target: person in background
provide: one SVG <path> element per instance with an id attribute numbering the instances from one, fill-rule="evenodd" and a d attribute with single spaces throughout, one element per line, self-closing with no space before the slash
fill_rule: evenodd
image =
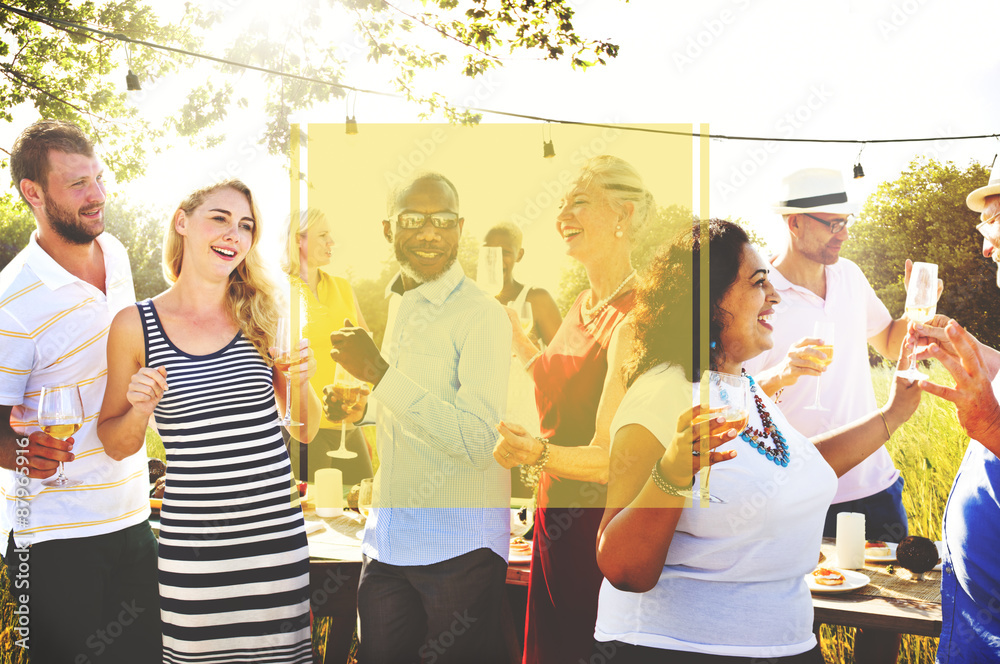
<path id="1" fill-rule="evenodd" d="M 531 319 L 531 327 L 525 331 L 529 339 L 544 346 L 550 343 L 561 323 L 562 319 L 554 299 L 545 289 L 522 284 L 514 278 L 514 266 L 524 258 L 523 235 L 521 230 L 516 224 L 509 222 L 500 222 L 489 229 L 484 237 L 483 247 L 500 247 L 502 251 L 503 279 L 504 285 L 497 298 L 500 303 L 513 309 L 515 313 L 520 313 L 525 302 L 530 305 Z"/>
<path id="2" fill-rule="evenodd" d="M 156 587 L 156 542 L 148 524 L 149 510 L 146 454 L 142 446 L 118 463 L 105 454 L 95 427 L 105 389 L 108 356 L 103 352 L 112 318 L 135 301 L 129 258 L 121 242 L 104 232 L 105 187 L 103 169 L 87 136 L 73 123 L 43 119 L 22 131 L 9 156 L 12 180 L 38 225 L 27 246 L 0 273 L 0 467 L 3 530 L 8 543 L 4 556 L 13 598 L 29 597 L 27 646 L 34 664 L 86 661 L 160 663 L 159 598 Z M 39 396 L 43 385 L 79 385 L 85 419 L 78 433 L 64 441 L 50 436 L 38 429 Z M 60 462 L 66 462 L 66 475 L 82 484 L 60 489 L 44 487 L 40 480 L 53 476 Z M 121 626 L 121 634 L 110 643 L 97 637 L 113 623 Z M 26 635 L 13 631 L 6 635 L 10 644 Z M 21 565 L 31 573 L 16 583 Z M 129 624 L 118 618 L 126 608 Z"/>
<path id="3" fill-rule="evenodd" d="M 784 179 L 781 200 L 775 205 L 787 232 L 787 245 L 771 259 L 771 280 L 784 302 L 774 313 L 774 347 L 746 363 L 747 372 L 755 376 L 763 390 L 778 402 L 791 425 L 808 437 L 846 424 L 872 411 L 876 404 L 868 354 L 869 345 L 890 361 L 896 357 L 907 327 L 906 318 L 893 319 L 858 266 L 839 254 L 844 244 L 849 241 L 849 230 L 858 206 L 849 202 L 841 173 L 835 169 L 809 168 L 794 172 Z M 908 521 L 901 497 L 905 482 L 884 446 L 839 480 L 837 493 L 827 513 L 823 536 L 835 537 L 838 513 L 851 512 L 865 514 L 866 540 L 899 542 L 908 535 Z M 899 646 L 899 634 L 880 630 L 857 629 L 854 653 L 868 662 L 895 662 Z M 833 325 L 834 339 L 819 339 L 814 332 L 817 321 Z M 829 365 L 820 363 L 823 353 L 815 346 L 833 343 L 836 351 Z M 822 375 L 818 397 L 825 410 L 813 410 L 819 378 L 799 379 Z M 903 270 L 908 280 L 909 260 Z"/>
<path id="4" fill-rule="evenodd" d="M 306 442 L 317 432 L 322 409 L 316 393 L 308 389 L 308 399 L 284 404 L 285 380 L 301 387 L 317 366 L 305 338 L 289 356 L 288 378 L 273 365 L 279 308 L 259 254 L 262 220 L 249 187 L 237 180 L 228 180 L 194 191 L 178 207 L 165 234 L 163 249 L 164 276 L 172 286 L 156 297 L 123 310 L 114 318 L 108 338 L 108 383 L 97 429 L 107 455 L 119 460 L 141 450 L 151 415 L 161 436 L 168 461 L 160 519 L 159 570 L 164 662 L 209 662 L 260 661 L 290 664 L 311 664 L 308 545 L 298 493 L 291 490 L 291 469 L 280 431 L 275 402 L 303 424 L 292 432 Z"/>
<path id="5" fill-rule="evenodd" d="M 971 438 L 950 493 L 943 518 L 943 537 L 945 548 L 942 576 L 942 629 L 937 652 L 937 663 L 1000 662 L 1000 544 L 1000 376 L 1000 352 L 981 343 L 953 319 L 939 315 L 926 324 L 917 327 L 930 345 L 917 353 L 917 359 L 938 359 L 956 381 L 954 387 L 946 387 L 924 380 L 919 382 L 923 391 L 955 403 L 959 421 Z M 981 214 L 977 228 L 984 237 L 983 256 L 1000 265 L 1000 166 L 992 170 L 988 184 L 973 191 L 967 197 L 968 208 Z M 1000 288 L 1000 274 L 998 270 L 997 283 Z"/>
<path id="6" fill-rule="evenodd" d="M 776 662 L 819 664 L 824 660 L 813 632 L 813 604 L 804 576 L 813 570 L 819 555 L 824 514 L 837 488 L 837 479 L 887 442 L 892 431 L 908 419 L 919 405 L 920 389 L 905 378 L 897 377 L 886 405 L 841 428 L 809 439 L 788 422 L 782 411 L 748 376 L 751 398 L 747 426 L 740 435 L 724 417 L 695 422 L 705 407 L 694 403 L 693 382 L 703 379 L 692 360 L 701 350 L 702 334 L 692 334 L 693 344 L 678 343 L 678 324 L 691 325 L 692 273 L 688 266 L 699 264 L 709 249 L 709 369 L 738 377 L 746 361 L 771 347 L 773 312 L 782 299 L 768 279 L 771 266 L 756 253 L 743 229 L 731 222 L 712 219 L 704 232 L 700 222 L 657 255 L 640 285 L 633 314 L 634 344 L 626 368 L 628 389 L 611 426 L 613 442 L 607 509 L 601 522 L 597 559 L 607 578 L 601 589 L 595 649 L 615 664 L 628 664 L 678 661 L 693 664 Z M 719 502 L 685 507 L 697 471 L 714 463 L 709 491 Z M 909 354 L 899 357 L 905 368 Z"/>
<path id="7" fill-rule="evenodd" d="M 496 298 L 506 307 L 513 324 L 521 325 L 528 339 L 542 347 L 550 342 L 562 321 L 557 305 L 550 294 L 544 289 L 531 287 L 517 282 L 513 276 L 515 264 L 520 262 L 524 255 L 522 231 L 517 225 L 509 222 L 503 222 L 494 225 L 484 236 L 483 246 L 502 248 L 503 288 Z M 523 363 L 516 353 L 512 353 L 508 387 L 507 408 L 503 421 L 519 423 L 532 436 L 540 436 L 539 421 L 535 403 L 535 388 L 533 380 L 524 370 Z M 511 496 L 517 498 L 532 498 L 534 488 L 526 486 L 521 480 L 519 471 L 515 466 L 511 471 Z"/>
<path id="8" fill-rule="evenodd" d="M 280 261 L 282 270 L 289 278 L 291 297 L 304 321 L 302 337 L 310 339 L 319 368 L 309 382 L 317 394 L 322 394 L 324 387 L 335 382 L 336 363 L 330 358 L 329 333 L 343 326 L 347 318 L 363 329 L 368 329 L 350 283 L 342 277 L 332 275 L 323 268 L 330 265 L 334 243 L 332 224 L 320 210 L 309 209 L 300 212 L 294 225 L 290 216 L 285 226 Z M 314 482 L 316 469 L 335 467 L 342 469 L 344 486 L 350 487 L 373 475 L 371 457 L 361 429 L 352 425 L 362 417 L 366 409 L 368 388 L 364 386 L 362 399 L 343 415 L 333 413 L 339 420 L 322 419 L 319 432 L 308 445 L 287 437 L 293 471 L 301 481 Z M 347 422 L 346 449 L 356 455 L 353 459 L 331 458 L 327 453 L 340 447 L 342 421 Z"/>
<path id="9" fill-rule="evenodd" d="M 459 193 L 452 182 L 438 173 L 421 173 L 402 185 L 391 197 L 382 233 L 394 248 L 401 272 L 388 285 L 389 315 L 381 354 L 366 330 L 349 326 L 331 334 L 332 357 L 354 376 L 373 384 L 379 465 L 373 488 L 373 504 L 364 529 L 362 570 L 358 590 L 360 637 L 359 661 L 373 663 L 429 661 L 454 664 L 507 662 L 500 626 L 510 540 L 509 482 L 507 473 L 490 456 L 496 439 L 495 427 L 505 409 L 511 336 L 509 321 L 501 306 L 464 275 L 456 259 L 464 221 L 459 212 Z M 323 407 L 329 412 L 341 409 L 328 390 Z"/>
<path id="10" fill-rule="evenodd" d="M 610 422 L 626 389 L 619 370 L 631 337 L 627 326 L 621 325 L 633 304 L 635 271 L 630 260 L 633 243 L 643 226 L 656 216 L 655 202 L 635 168 L 618 157 L 603 155 L 587 161 L 566 195 L 555 226 L 565 243 L 567 254 L 583 264 L 591 287 L 580 294 L 545 351 L 537 349 L 518 324 L 514 321 L 514 350 L 534 379 L 542 437 L 532 437 L 517 423 L 501 423 L 494 458 L 507 469 L 520 464 L 529 484 L 538 483 L 523 660 L 525 664 L 576 663 L 590 658 L 600 585 L 603 578 L 596 562 L 594 545 L 604 505 L 609 466 Z"/>

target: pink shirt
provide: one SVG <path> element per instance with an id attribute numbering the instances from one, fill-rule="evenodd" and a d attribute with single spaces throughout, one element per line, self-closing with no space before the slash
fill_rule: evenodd
<path id="1" fill-rule="evenodd" d="M 849 260 L 840 258 L 836 264 L 826 266 L 827 295 L 825 300 L 807 289 L 791 283 L 774 267 L 769 278 L 782 299 L 772 320 L 774 347 L 743 364 L 752 377 L 781 362 L 792 345 L 804 337 L 812 337 L 815 321 L 828 320 L 835 324 L 834 358 L 821 380 L 820 399 L 827 411 L 805 410 L 815 399 L 817 378 L 809 377 L 800 378 L 795 385 L 785 388 L 779 399 L 779 406 L 790 423 L 805 436 L 812 437 L 864 417 L 877 408 L 871 379 L 867 339 L 881 333 L 893 320 L 858 266 Z M 900 474 L 883 446 L 860 464 L 841 477 L 833 503 L 839 503 L 871 496 L 891 486 Z"/>

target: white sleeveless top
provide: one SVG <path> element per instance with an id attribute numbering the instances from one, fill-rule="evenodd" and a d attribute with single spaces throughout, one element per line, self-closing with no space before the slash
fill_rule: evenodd
<path id="1" fill-rule="evenodd" d="M 836 474 L 808 439 L 793 429 L 770 399 L 759 388 L 755 388 L 790 450 L 787 468 L 777 466 L 740 437 L 718 448 L 720 452 L 735 448 L 737 458 L 712 466 L 710 492 L 728 502 L 684 508 L 657 585 L 645 594 L 619 591 L 606 580 L 602 584 L 595 636 L 598 641 L 616 640 L 636 645 L 700 653 L 761 658 L 791 656 L 814 648 L 812 599 L 804 578 L 817 564 L 826 512 L 837 488 Z M 612 437 L 627 424 L 641 424 L 666 445 L 673 436 L 680 411 L 691 406 L 691 387 L 678 368 L 659 365 L 638 378 L 625 396 L 611 426 Z M 749 426 L 762 431 L 761 417 L 751 404 Z"/>

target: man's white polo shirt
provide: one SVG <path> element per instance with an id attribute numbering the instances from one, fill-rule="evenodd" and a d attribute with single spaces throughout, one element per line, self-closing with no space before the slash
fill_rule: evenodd
<path id="1" fill-rule="evenodd" d="M 84 425 L 74 437 L 75 460 L 65 465 L 66 475 L 83 483 L 69 488 L 43 487 L 40 481 L 11 470 L 0 469 L 0 531 L 4 540 L 13 526 L 18 546 L 48 540 L 84 537 L 118 531 L 149 518 L 147 461 L 144 450 L 118 463 L 105 454 L 95 428 L 104 396 L 107 373 L 107 339 L 111 321 L 119 310 L 134 303 L 135 297 L 128 256 L 120 241 L 104 233 L 97 240 L 104 254 L 107 294 L 70 274 L 40 247 L 33 233 L 28 245 L 0 274 L 0 404 L 12 406 L 11 427 L 25 437 L 37 428 L 37 404 L 42 385 L 78 383 L 85 411 Z"/>

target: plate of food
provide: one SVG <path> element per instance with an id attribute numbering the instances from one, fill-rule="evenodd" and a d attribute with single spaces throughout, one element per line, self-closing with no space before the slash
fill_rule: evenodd
<path id="1" fill-rule="evenodd" d="M 508 560 L 510 564 L 521 564 L 530 563 L 532 550 L 531 546 L 531 542 L 520 537 L 513 537 L 511 540 Z"/>
<path id="2" fill-rule="evenodd" d="M 873 563 L 888 563 L 896 560 L 896 550 L 897 544 L 892 542 L 872 541 L 865 543 L 865 561 Z"/>
<path id="3" fill-rule="evenodd" d="M 821 594 L 842 593 L 851 592 L 867 586 L 870 582 L 869 578 L 864 574 L 856 571 L 825 567 L 818 567 L 812 573 L 805 575 L 806 582 L 811 592 Z"/>

